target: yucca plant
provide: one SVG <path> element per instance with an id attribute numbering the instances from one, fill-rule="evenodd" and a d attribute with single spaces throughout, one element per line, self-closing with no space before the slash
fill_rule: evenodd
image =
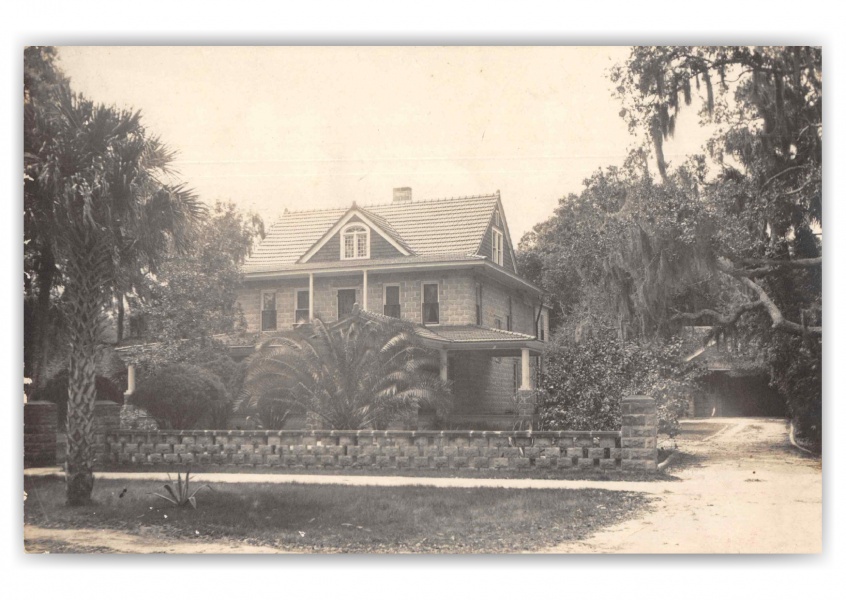
<path id="1" fill-rule="evenodd" d="M 205 487 L 212 489 L 208 484 L 204 484 L 191 491 L 189 483 L 190 474 L 190 470 L 185 473 L 184 482 L 180 473 L 177 473 L 177 481 L 173 480 L 168 472 L 168 476 L 170 480 L 170 484 L 164 484 L 164 489 L 168 492 L 169 496 L 153 492 L 154 495 L 164 499 L 179 507 L 183 507 L 189 504 L 195 509 L 197 508 L 197 501 L 195 497 L 196 493 Z"/>

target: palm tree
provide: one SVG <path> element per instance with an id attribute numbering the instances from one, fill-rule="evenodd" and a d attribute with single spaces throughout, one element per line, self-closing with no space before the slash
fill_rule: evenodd
<path id="1" fill-rule="evenodd" d="M 59 303 L 64 317 L 70 348 L 67 428 L 68 442 L 66 472 L 68 504 L 75 505 L 89 501 L 93 485 L 93 437 L 92 424 L 95 401 L 95 359 L 102 342 L 105 308 L 137 278 L 135 271 L 154 265 L 157 258 L 169 248 L 187 249 L 193 227 L 205 213 L 193 193 L 180 184 L 171 185 L 166 181 L 173 173 L 167 168 L 174 155 L 156 138 L 148 137 L 141 123 L 140 114 L 93 103 L 61 85 L 52 102 L 33 107 L 33 115 L 43 139 L 36 151 L 24 154 L 30 197 L 37 200 L 36 227 L 40 243 L 49 243 L 63 286 Z"/>
<path id="2" fill-rule="evenodd" d="M 329 327 L 318 319 L 287 334 L 265 341 L 251 358 L 239 409 L 245 411 L 255 410 L 261 400 L 274 397 L 294 411 L 306 414 L 309 420 L 325 428 L 350 430 L 385 428 L 392 419 L 408 415 L 422 406 L 442 411 L 449 406 L 450 392 L 448 384 L 438 377 L 438 354 L 420 346 L 410 324 L 394 319 L 376 320 L 356 308 L 351 317 Z"/>

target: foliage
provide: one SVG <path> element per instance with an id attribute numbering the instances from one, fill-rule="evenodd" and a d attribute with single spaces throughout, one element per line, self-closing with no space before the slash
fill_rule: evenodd
<path id="1" fill-rule="evenodd" d="M 93 485 L 93 437 L 91 425 L 95 400 L 95 365 L 106 327 L 105 312 L 139 275 L 139 271 L 153 268 L 163 251 L 173 248 L 184 252 L 189 246 L 191 228 L 205 211 L 191 191 L 175 180 L 169 166 L 175 154 L 143 127 L 139 112 L 98 104 L 72 91 L 65 80 L 58 78 L 54 85 L 24 89 L 25 118 L 24 145 L 24 202 L 25 246 L 32 247 L 24 267 L 35 266 L 36 304 L 27 327 L 35 327 L 34 356 L 38 356 L 46 330 L 45 324 L 50 308 L 58 305 L 69 344 L 67 492 L 70 505 L 88 503 Z M 24 59 L 28 67 L 49 62 L 52 51 L 26 51 L 25 56 L 39 55 L 42 60 Z M 45 79 L 27 76 L 24 85 Z"/>
<path id="2" fill-rule="evenodd" d="M 262 399 L 275 398 L 324 427 L 336 429 L 383 429 L 392 419 L 404 417 L 422 406 L 444 411 L 449 401 L 449 388 L 438 376 L 439 360 L 437 354 L 420 346 L 410 325 L 397 320 L 365 316 L 356 307 L 353 316 L 330 327 L 319 320 L 264 342 L 250 359 L 241 407 L 245 411 L 255 411 Z"/>
<path id="3" fill-rule="evenodd" d="M 561 200 L 554 216 L 521 240 L 520 262 L 555 299 L 559 330 L 578 341 L 588 337 L 616 335 L 621 340 L 668 340 L 686 323 L 712 326 L 714 336 L 730 334 L 752 346 L 769 362 L 772 384 L 787 394 L 787 402 L 797 419 L 819 419 L 821 400 L 819 381 L 822 327 L 821 262 L 822 200 L 822 116 L 821 49 L 808 47 L 638 47 L 610 74 L 623 108 L 620 115 L 644 144 L 634 149 L 623 166 L 603 168 L 585 181 L 585 190 Z M 677 116 L 686 105 L 699 106 L 702 124 L 709 123 L 713 133 L 702 154 L 675 165 L 664 156 L 663 145 L 674 134 Z M 657 165 L 657 180 L 652 176 L 651 165 Z"/>
<path id="4" fill-rule="evenodd" d="M 560 335 L 553 338 L 545 355 L 545 369 L 540 386 L 540 416 L 541 428 L 547 430 L 615 430 L 621 427 L 620 401 L 627 395 L 642 394 L 654 397 L 658 405 L 659 432 L 674 435 L 678 432 L 678 419 L 686 413 L 687 397 L 695 384 L 695 372 L 683 368 L 678 357 L 679 343 L 664 345 L 642 345 L 593 336 L 574 344 Z"/>
<path id="5" fill-rule="evenodd" d="M 190 470 L 187 470 L 183 481 L 181 473 L 177 473 L 177 479 L 175 482 L 169 474 L 170 483 L 163 486 L 168 493 L 168 496 L 153 492 L 152 494 L 166 500 L 179 507 L 184 507 L 189 505 L 196 510 L 197 506 L 196 493 L 205 488 L 212 489 L 210 485 L 204 484 L 191 491 L 189 482 L 190 474 Z"/>
<path id="6" fill-rule="evenodd" d="M 822 346 L 810 340 L 805 340 L 784 334 L 776 334 L 780 339 L 768 345 L 767 359 L 773 375 L 771 383 L 786 400 L 790 416 L 795 420 L 799 436 L 806 439 L 814 448 L 820 451 L 822 442 L 822 408 L 820 395 L 822 387 Z"/>
<path id="7" fill-rule="evenodd" d="M 245 323 L 237 304 L 237 293 L 241 284 L 240 265 L 249 253 L 255 241 L 264 236 L 263 221 L 255 214 L 244 215 L 231 203 L 217 202 L 205 219 L 197 225 L 193 252 L 187 256 L 170 254 L 160 264 L 153 277 L 148 278 L 145 290 L 130 297 L 132 337 L 136 340 L 175 346 L 184 341 L 224 334 L 235 334 L 244 331 Z"/>
<path id="8" fill-rule="evenodd" d="M 194 429 L 202 419 L 213 419 L 225 411 L 224 406 L 229 404 L 227 392 L 219 377 L 211 372 L 196 366 L 187 364 L 180 364 L 156 370 L 140 381 L 132 400 L 133 404 L 146 409 L 162 429 Z M 212 423 L 213 428 L 224 424 L 219 423 Z"/>
<path id="9" fill-rule="evenodd" d="M 64 369 L 52 377 L 41 387 L 36 389 L 32 395 L 32 401 L 48 401 L 56 404 L 59 427 L 64 429 L 66 425 L 68 397 L 68 385 L 69 375 L 68 370 Z M 96 400 L 123 403 L 123 394 L 115 383 L 109 378 L 100 375 L 96 376 Z"/>

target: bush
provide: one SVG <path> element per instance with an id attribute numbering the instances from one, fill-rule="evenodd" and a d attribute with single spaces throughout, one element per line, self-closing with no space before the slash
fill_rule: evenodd
<path id="1" fill-rule="evenodd" d="M 64 430 L 66 426 L 69 376 L 68 370 L 64 369 L 51 378 L 47 383 L 32 394 L 32 401 L 48 401 L 56 404 L 59 429 Z M 119 403 L 123 403 L 123 394 L 117 386 L 111 379 L 98 375 L 96 379 L 96 387 L 97 401 L 109 401 Z"/>
<path id="2" fill-rule="evenodd" d="M 214 427 L 221 426 L 218 420 L 221 414 L 227 414 L 227 407 L 231 405 L 226 389 L 218 376 L 205 369 L 193 365 L 181 364 L 155 370 L 140 382 L 132 399 L 132 403 L 148 411 L 162 429 L 194 429 L 204 419 Z"/>
<path id="3" fill-rule="evenodd" d="M 680 346 L 675 342 L 659 345 L 642 345 L 595 337 L 574 343 L 560 336 L 553 339 L 545 355 L 545 370 L 540 387 L 540 428 L 548 430 L 615 430 L 621 427 L 620 401 L 627 395 L 642 394 L 655 397 L 658 407 L 658 431 L 673 436 L 678 432 L 678 419 L 685 414 L 688 396 L 692 388 L 693 373 L 685 371 L 680 363 Z"/>

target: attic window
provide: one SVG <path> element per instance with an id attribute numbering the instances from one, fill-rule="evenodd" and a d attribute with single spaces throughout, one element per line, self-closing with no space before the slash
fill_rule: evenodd
<path id="1" fill-rule="evenodd" d="M 493 229 L 492 250 L 492 258 L 496 264 L 503 266 L 503 235 L 501 231 L 495 228 Z"/>
<path id="2" fill-rule="evenodd" d="M 360 223 L 355 223 L 346 226 L 341 233 L 341 260 L 369 258 L 369 242 L 370 230 L 364 225 Z"/>

